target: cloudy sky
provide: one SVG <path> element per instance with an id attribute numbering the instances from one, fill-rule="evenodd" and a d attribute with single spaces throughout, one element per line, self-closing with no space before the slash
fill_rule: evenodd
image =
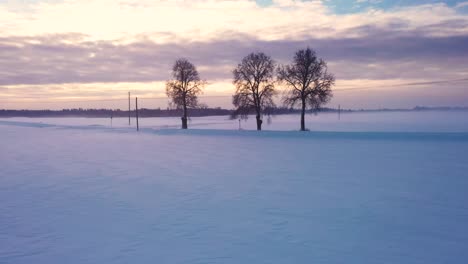
<path id="1" fill-rule="evenodd" d="M 171 67 L 176 58 L 184 57 L 196 64 L 202 77 L 209 82 L 202 100 L 211 106 L 231 107 L 230 96 L 234 90 L 232 83 L 232 70 L 243 57 L 252 51 L 263 51 L 280 63 L 288 63 L 296 50 L 310 46 L 329 63 L 329 69 L 337 78 L 333 100 L 329 106 L 334 107 L 340 104 L 346 108 L 408 107 L 419 105 L 437 106 L 444 105 L 468 106 L 468 1 L 404 0 L 323 0 L 307 1 L 275 0 L 5 0 L 0 0 L 0 108 L 30 108 L 112 107 L 124 109 L 127 90 L 142 98 L 143 108 L 165 107 L 168 99 L 157 99 L 165 96 L 164 83 L 170 76 Z"/>

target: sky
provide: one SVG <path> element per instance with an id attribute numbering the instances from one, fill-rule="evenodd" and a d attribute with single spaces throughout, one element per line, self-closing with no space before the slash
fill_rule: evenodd
<path id="1" fill-rule="evenodd" d="M 73 0 L 0 0 L 0 109 L 46 109 L 102 107 L 126 109 L 127 92 L 139 97 L 143 108 L 167 107 L 168 100 L 165 96 L 165 81 L 169 79 L 171 67 L 177 58 L 187 58 L 196 65 L 202 78 L 209 82 L 200 100 L 212 107 L 232 108 L 231 99 L 234 89 L 232 82 L 232 70 L 250 52 L 264 52 L 280 64 L 289 64 L 296 50 L 310 47 L 328 63 L 329 70 L 337 79 L 330 107 L 355 108 L 406 108 L 418 105 L 433 106 L 468 106 L 468 1 L 404 0 L 319 0 L 303 1 L 281 0 Z M 280 91 L 285 88 L 278 85 Z"/>

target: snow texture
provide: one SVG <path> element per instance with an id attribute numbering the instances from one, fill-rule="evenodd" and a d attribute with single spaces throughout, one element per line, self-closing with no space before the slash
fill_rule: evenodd
<path id="1" fill-rule="evenodd" d="M 363 118 L 358 116 L 356 121 L 342 121 L 355 125 L 350 133 L 344 124 L 330 121 L 327 128 L 334 132 L 254 131 L 222 130 L 237 124 L 220 117 L 203 119 L 198 123 L 214 123 L 191 130 L 165 129 L 153 119 L 143 119 L 142 123 L 148 122 L 139 133 L 125 126 L 124 118 L 113 128 L 92 119 L 0 119 L 0 263 L 257 263 L 384 263 L 415 264 L 466 263 L 468 259 L 468 156 L 468 140 L 467 119 L 462 117 L 456 122 L 448 117 L 441 121 L 410 122 L 411 117 L 392 117 L 401 122 L 391 127 L 388 118 L 380 122 L 362 123 L 361 130 L 357 129 Z M 275 118 L 277 128 L 299 123 L 295 116 Z M 325 119 L 308 125 L 328 124 Z"/>

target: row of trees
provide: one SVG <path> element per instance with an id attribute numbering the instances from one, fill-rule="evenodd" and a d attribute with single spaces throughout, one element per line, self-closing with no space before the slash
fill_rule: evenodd
<path id="1" fill-rule="evenodd" d="M 317 109 L 328 102 L 332 96 L 331 89 L 335 82 L 333 74 L 329 73 L 326 62 L 322 59 L 317 57 L 316 52 L 309 48 L 296 51 L 291 63 L 287 65 L 277 65 L 273 59 L 262 52 L 252 53 L 243 58 L 242 62 L 233 70 L 233 83 L 236 88 L 232 101 L 235 108 L 233 117 L 247 119 L 248 115 L 255 114 L 257 126 L 257 130 L 262 130 L 263 116 L 270 114 L 264 110 L 275 107 L 274 97 L 278 94 L 277 85 L 283 86 L 285 90 L 282 99 L 283 106 L 292 107 L 301 106 L 301 130 L 305 131 L 305 113 L 307 108 Z M 166 92 L 168 96 L 177 107 L 183 109 L 182 128 L 187 130 L 188 108 L 198 107 L 198 95 L 202 92 L 202 88 L 206 85 L 206 81 L 202 80 L 195 66 L 186 59 L 178 59 L 174 65 L 172 71 L 172 80 L 166 82 Z"/>

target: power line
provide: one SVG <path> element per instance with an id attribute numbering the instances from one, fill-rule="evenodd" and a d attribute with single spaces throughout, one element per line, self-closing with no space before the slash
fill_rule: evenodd
<path id="1" fill-rule="evenodd" d="M 410 86 L 419 86 L 431 84 L 443 84 L 457 82 L 467 82 L 468 78 L 462 78 L 464 79 L 460 79 L 442 80 L 438 81 L 418 82 L 414 82 L 397 84 L 389 85 L 380 85 L 377 87 L 381 88 L 399 87 Z M 333 91 L 341 91 L 358 90 L 362 90 L 375 89 L 376 87 L 377 86 L 369 86 L 367 87 L 351 87 L 347 88 L 333 89 Z"/>

